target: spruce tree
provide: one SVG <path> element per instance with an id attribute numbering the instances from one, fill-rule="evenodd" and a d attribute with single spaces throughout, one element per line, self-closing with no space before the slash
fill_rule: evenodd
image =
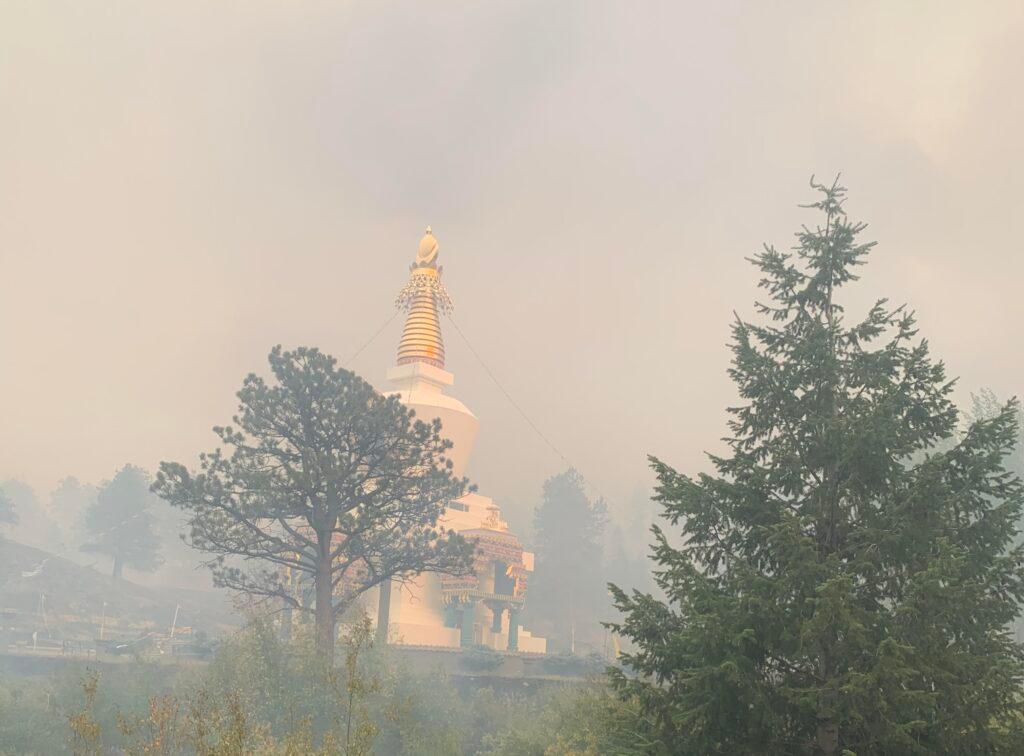
<path id="1" fill-rule="evenodd" d="M 667 600 L 612 588 L 624 619 L 613 628 L 632 641 L 634 650 L 622 658 L 629 673 L 612 672 L 619 693 L 638 699 L 668 748 L 677 753 L 863 754 L 1022 752 L 1017 730 L 1024 657 L 1008 630 L 1024 594 L 1021 549 L 1013 546 L 1022 500 L 1021 482 L 1003 467 L 1015 439 L 1016 401 L 954 439 L 958 417 L 943 364 L 933 360 L 909 310 L 879 300 L 860 321 L 848 325 L 840 297 L 874 245 L 859 240 L 865 225 L 846 219 L 844 187 L 814 184 L 821 197 L 809 207 L 821 212 L 821 225 L 800 230 L 792 255 L 767 246 L 753 258 L 768 300 L 756 305 L 760 322 L 735 321 L 730 372 L 742 401 L 730 410 L 728 453 L 710 458 L 716 473 L 689 477 L 652 457 L 658 480 L 656 495 L 673 535 L 654 527 L 656 578 Z"/>

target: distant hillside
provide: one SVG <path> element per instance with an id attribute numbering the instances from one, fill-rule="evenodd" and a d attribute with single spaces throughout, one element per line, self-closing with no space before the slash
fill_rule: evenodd
<path id="1" fill-rule="evenodd" d="M 141 586 L 126 580 L 115 580 L 109 576 L 38 549 L 9 540 L 0 540 L 0 628 L 9 635 L 49 627 L 49 637 L 72 640 L 86 640 L 95 638 L 104 615 L 107 636 L 133 636 L 146 629 L 168 630 L 173 620 L 176 607 L 180 605 L 178 626 L 188 626 L 213 634 L 219 634 L 240 625 L 240 619 L 233 611 L 226 593 L 179 588 Z"/>

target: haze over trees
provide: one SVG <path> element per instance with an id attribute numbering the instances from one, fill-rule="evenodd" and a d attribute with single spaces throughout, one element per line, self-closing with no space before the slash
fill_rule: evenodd
<path id="1" fill-rule="evenodd" d="M 604 549 L 605 581 L 603 586 L 607 603 L 601 621 L 605 621 L 616 614 L 606 585 L 609 581 L 647 591 L 655 589 L 651 573 L 651 563 L 649 559 L 649 542 L 652 526 L 658 518 L 659 505 L 652 500 L 653 491 L 646 488 L 637 488 L 614 513 L 610 508 L 605 528 Z"/>
<path id="2" fill-rule="evenodd" d="M 507 695 L 490 688 L 464 689 L 446 675 L 415 670 L 372 642 L 368 623 L 358 622 L 338 640 L 341 663 L 329 665 L 304 641 L 283 642 L 270 622 L 258 621 L 222 640 L 210 663 L 189 668 L 131 660 L 102 666 L 90 665 L 58 675 L 41 675 L 0 686 L 0 751 L 6 754 L 174 754 L 290 756 L 321 754 L 408 756 L 505 756 L 622 754 L 639 753 L 630 709 L 623 709 L 605 689 L 555 685 L 524 695 Z"/>
<path id="3" fill-rule="evenodd" d="M 94 485 L 81 482 L 73 476 L 67 476 L 60 481 L 50 496 L 49 505 L 49 515 L 61 533 L 61 551 L 68 552 L 78 551 L 86 538 L 85 513 L 95 500 L 98 490 Z"/>
<path id="4" fill-rule="evenodd" d="M 952 382 L 921 340 L 911 312 L 880 300 L 863 319 L 848 323 L 843 296 L 873 247 L 843 212 L 844 188 L 817 185 L 822 224 L 802 231 L 792 255 L 767 248 L 753 259 L 767 296 L 758 321 L 734 323 L 732 376 L 741 398 L 731 412 L 727 454 L 711 457 L 714 473 L 690 477 L 652 457 L 665 527 L 654 529 L 655 593 L 605 586 L 605 576 L 633 588 L 649 584 L 627 557 L 648 519 L 646 502 L 635 496 L 629 517 L 610 525 L 603 500 L 589 498 L 583 477 L 572 468 L 547 480 L 534 515 L 536 566 L 527 599 L 529 620 L 557 651 L 595 648 L 614 602 L 622 617 L 609 625 L 629 644 L 602 685 L 564 686 L 528 696 L 504 696 L 487 688 L 460 692 L 445 675 L 413 673 L 372 639 L 371 624 L 358 605 L 367 591 L 424 572 L 469 571 L 473 545 L 437 526 L 444 507 L 467 489 L 445 459 L 450 446 L 439 423 L 421 424 L 398 399 L 386 397 L 315 349 L 270 352 L 271 379 L 246 377 L 232 427 L 215 429 L 221 448 L 200 457 L 198 473 L 165 461 L 151 490 L 144 470 L 128 465 L 99 490 L 66 478 L 50 498 L 49 517 L 66 528 L 84 508 L 90 548 L 113 557 L 115 576 L 126 566 L 153 568 L 185 523 L 190 544 L 210 554 L 216 583 L 269 602 L 246 629 L 223 638 L 210 664 L 192 676 L 142 663 L 111 665 L 100 675 L 0 690 L 0 744 L 19 752 L 164 751 L 544 754 L 873 753 L 1024 753 L 1021 712 L 1024 654 L 1009 632 L 1024 600 L 1024 551 L 1018 530 L 1024 506 L 1021 406 L 982 390 L 963 415 L 951 403 Z M 9 481 L 0 492 L 0 525 L 22 510 L 33 512 L 39 534 L 55 532 L 28 486 Z M 315 615 L 315 632 L 282 639 L 267 616 L 283 605 Z M 465 648 L 455 663 L 476 676 L 506 663 L 501 654 Z M 551 675 L 573 674 L 557 653 L 540 661 Z M 173 561 L 191 563 L 197 554 L 183 543 Z M 337 640 L 335 625 L 349 607 L 348 631 Z M 35 580 L 48 562 L 33 563 Z"/>
<path id="5" fill-rule="evenodd" d="M 114 578 L 122 578 L 125 565 L 141 571 L 155 571 L 162 562 L 160 554 L 160 541 L 154 530 L 155 520 L 149 488 L 150 482 L 145 470 L 131 465 L 126 465 L 116 473 L 112 480 L 101 485 L 94 501 L 85 512 L 85 524 L 86 538 L 80 549 L 85 552 L 103 554 L 113 559 L 112 573 Z"/>
<path id="6" fill-rule="evenodd" d="M 991 420 L 997 417 L 1005 410 L 1006 402 L 1001 401 L 991 389 L 983 389 L 971 395 L 971 407 L 965 415 L 969 423 Z M 1018 405 L 1016 417 L 1017 434 L 1012 447 L 1012 451 L 1006 456 L 1005 467 L 1019 478 L 1024 479 L 1024 411 Z"/>
<path id="7" fill-rule="evenodd" d="M 17 516 L 17 520 L 10 524 L 10 539 L 46 550 L 53 550 L 54 546 L 60 542 L 60 535 L 56 526 L 40 503 L 33 490 L 20 479 L 8 479 L 0 486 L 10 501 Z"/>
<path id="8" fill-rule="evenodd" d="M 3 489 L 0 489 L 0 525 L 9 525 L 17 523 L 18 517 L 13 502 Z"/>
<path id="9" fill-rule="evenodd" d="M 240 403 L 234 426 L 214 428 L 223 447 L 200 456 L 200 471 L 193 474 L 181 463 L 163 462 L 152 490 L 190 515 L 190 545 L 215 556 L 212 565 L 215 583 L 260 599 L 271 599 L 301 612 L 311 609 L 302 599 L 302 584 L 312 584 L 317 646 L 321 653 L 333 656 L 336 618 L 372 587 L 425 572 L 469 572 L 474 547 L 455 533 L 438 528 L 438 520 L 447 505 L 466 491 L 467 481 L 454 477 L 446 454 L 452 444 L 442 436 L 440 422 L 422 423 L 395 397 L 385 397 L 352 372 L 336 367 L 336 359 L 309 347 L 287 352 L 276 346 L 268 356 L 273 382 L 250 373 L 237 395 Z"/>
<path id="10" fill-rule="evenodd" d="M 1021 684 L 1024 674 L 1023 653 L 1008 631 L 1024 595 L 1024 568 L 1015 530 L 1022 508 L 1022 483 L 1005 468 L 1017 437 L 1018 403 L 992 404 L 957 438 L 957 411 L 950 399 L 952 383 L 917 332 L 912 312 L 879 300 L 861 321 L 847 322 L 841 296 L 873 246 L 859 239 L 864 226 L 846 219 L 843 187 L 816 185 L 821 226 L 800 231 L 792 255 L 767 247 L 753 259 L 768 299 L 756 306 L 762 322 L 734 322 L 732 376 L 742 400 L 730 413 L 729 454 L 711 457 L 716 473 L 691 477 L 652 457 L 664 518 L 683 538 L 678 548 L 658 529 L 654 546 L 656 578 L 668 601 L 615 589 L 616 602 L 624 617 L 615 628 L 636 645 L 623 659 L 635 675 L 615 671 L 613 683 L 624 698 L 638 701 L 661 741 L 679 753 L 1020 753 Z"/>
<path id="11" fill-rule="evenodd" d="M 541 502 L 534 512 L 534 546 L 536 553 L 536 570 L 531 582 L 527 605 L 530 619 L 540 633 L 547 636 L 553 648 L 574 652 L 578 633 L 582 631 L 585 640 L 594 643 L 603 632 L 600 623 L 602 611 L 611 607 L 605 584 L 602 539 L 608 509 L 603 500 L 591 500 L 586 493 L 584 479 L 576 469 L 571 469 L 550 478 L 544 483 Z"/>

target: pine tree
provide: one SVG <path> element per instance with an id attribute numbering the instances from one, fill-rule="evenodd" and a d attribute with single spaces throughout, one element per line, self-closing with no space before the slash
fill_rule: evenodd
<path id="1" fill-rule="evenodd" d="M 200 456 L 199 470 L 193 474 L 181 463 L 163 462 L 152 490 L 190 516 L 189 545 L 215 556 L 210 563 L 215 583 L 263 601 L 270 600 L 304 613 L 311 609 L 294 588 L 297 580 L 313 586 L 317 649 L 333 659 L 337 618 L 366 592 L 392 580 L 402 583 L 423 572 L 464 574 L 472 569 L 475 545 L 438 523 L 446 507 L 465 492 L 469 481 L 455 477 L 447 455 L 453 444 L 443 436 L 440 420 L 424 424 L 394 396 L 384 397 L 356 374 L 338 367 L 336 359 L 312 347 L 286 351 L 277 345 L 270 353 L 271 382 L 251 373 L 238 393 L 239 405 L 234 427 L 214 428 L 223 446 Z"/>
<path id="2" fill-rule="evenodd" d="M 102 485 L 94 501 L 86 511 L 85 520 L 88 539 L 81 547 L 82 551 L 106 554 L 113 559 L 112 576 L 122 578 L 124 565 L 143 571 L 153 571 L 162 563 L 159 540 L 154 531 L 155 520 L 152 510 L 153 497 L 150 493 L 148 476 L 142 469 L 126 464 L 111 480 Z"/>
<path id="3" fill-rule="evenodd" d="M 575 653 L 579 639 L 594 641 L 601 635 L 600 610 L 609 604 L 603 573 L 601 540 L 605 523 L 606 507 L 603 500 L 592 501 L 587 495 L 583 478 L 576 470 L 571 468 L 563 473 L 553 476 L 544 483 L 542 501 L 533 514 L 537 559 L 536 573 L 531 583 L 528 607 L 530 621 L 535 623 L 547 633 L 555 645 Z"/>
<path id="4" fill-rule="evenodd" d="M 793 255 L 767 247 L 753 258 L 770 301 L 756 304 L 763 323 L 735 322 L 731 375 L 743 400 L 730 411 L 729 454 L 710 457 L 717 474 L 689 477 L 652 457 L 664 517 L 679 537 L 655 528 L 656 578 L 668 601 L 612 588 L 624 619 L 614 628 L 636 645 L 623 661 L 635 674 L 612 673 L 619 693 L 639 699 L 664 742 L 678 753 L 1021 753 L 1017 729 L 1024 656 L 1007 630 L 1024 595 L 1021 550 L 1012 546 L 1022 502 L 1022 484 L 1003 467 L 1015 437 L 1016 401 L 976 423 L 951 445 L 958 420 L 944 366 L 930 358 L 927 342 L 918 339 L 913 313 L 879 300 L 861 321 L 847 326 L 839 297 L 874 245 L 858 241 L 864 225 L 846 219 L 844 188 L 814 184 L 824 225 L 799 231 Z"/>

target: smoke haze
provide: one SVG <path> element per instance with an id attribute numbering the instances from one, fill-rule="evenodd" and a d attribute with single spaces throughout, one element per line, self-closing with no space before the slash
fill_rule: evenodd
<path id="1" fill-rule="evenodd" d="M 128 462 L 153 469 L 161 459 L 189 459 L 215 444 L 211 426 L 229 421 L 243 375 L 264 369 L 271 345 L 314 345 L 346 361 L 388 319 L 425 225 L 433 225 L 458 324 L 506 390 L 623 520 L 651 483 L 644 456 L 651 452 L 687 472 L 704 468 L 703 451 L 717 449 L 734 391 L 725 373 L 731 313 L 750 316 L 757 275 L 744 259 L 767 241 L 786 248 L 807 214 L 795 205 L 811 198 L 807 178 L 843 173 L 853 217 L 871 222 L 867 236 L 880 242 L 856 296 L 910 302 L 934 351 L 960 379 L 959 397 L 986 386 L 1004 397 L 1021 390 L 1024 255 L 1015 226 L 1024 184 L 1023 48 L 1024 11 L 1019 3 L 792 4 L 784 15 L 769 3 L 612 3 L 362 4 L 254 2 L 242 5 L 78 2 L 2 4 L 0 21 L 0 479 L 22 478 L 44 496 L 66 474 L 94 483 Z M 449 322 L 444 324 L 448 359 L 459 396 L 483 421 L 469 476 L 523 528 L 544 480 L 567 465 L 520 417 Z M 402 324 L 398 318 L 349 365 L 378 386 L 393 359 Z"/>

